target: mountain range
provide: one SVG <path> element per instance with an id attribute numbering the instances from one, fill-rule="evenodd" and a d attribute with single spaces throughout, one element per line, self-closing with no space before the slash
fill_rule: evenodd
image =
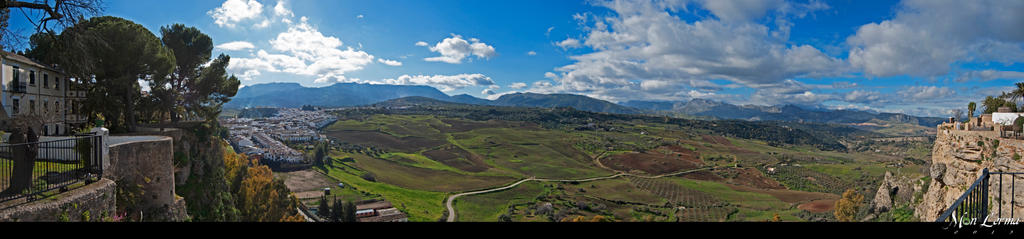
<path id="1" fill-rule="evenodd" d="M 570 107 L 585 111 L 624 114 L 656 114 L 685 115 L 715 119 L 737 119 L 755 121 L 779 121 L 848 124 L 867 126 L 884 126 L 890 124 L 902 124 L 933 127 L 946 119 L 935 117 L 920 117 L 897 113 L 881 113 L 853 110 L 834 110 L 785 105 L 774 106 L 738 105 L 703 99 L 695 99 L 688 101 L 628 101 L 618 104 L 581 95 L 563 94 L 516 93 L 503 95 L 494 100 L 483 99 L 464 94 L 450 96 L 430 86 L 340 83 L 318 88 L 304 87 L 296 83 L 269 83 L 242 87 L 230 102 L 224 106 L 227 108 L 262 107 L 290 107 L 295 108 L 305 105 L 329 107 L 337 107 L 367 105 L 389 100 L 415 96 L 456 103 L 480 105 L 530 107 Z"/>
<path id="2" fill-rule="evenodd" d="M 897 113 L 879 113 L 847 109 L 833 110 L 798 106 L 794 105 L 763 106 L 753 105 L 736 105 L 704 99 L 694 99 L 689 101 L 668 102 L 646 101 L 631 101 L 623 102 L 622 105 L 638 108 L 666 112 L 670 112 L 693 116 L 703 116 L 722 119 L 738 119 L 756 121 L 760 120 L 775 121 L 851 124 L 909 124 L 929 127 L 933 127 L 947 119 L 936 117 L 920 117 Z"/>
<path id="3" fill-rule="evenodd" d="M 585 96 L 568 94 L 547 94 L 525 93 L 506 94 L 494 100 L 481 99 L 465 94 L 450 96 L 430 86 L 390 85 L 376 84 L 339 83 L 330 86 L 316 88 L 304 87 L 296 83 L 270 83 L 247 86 L 240 89 L 231 101 L 224 105 L 227 108 L 262 107 L 285 107 L 296 108 L 305 105 L 310 105 L 328 107 L 336 107 L 366 105 L 388 100 L 413 96 L 419 96 L 444 101 L 467 104 L 502 106 L 537 107 L 572 107 L 579 110 L 598 112 L 626 114 L 640 114 L 648 111 L 620 105 L 614 103 Z"/>

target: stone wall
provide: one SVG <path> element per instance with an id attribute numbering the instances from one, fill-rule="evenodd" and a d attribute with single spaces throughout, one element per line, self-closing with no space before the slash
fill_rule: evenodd
<path id="1" fill-rule="evenodd" d="M 1018 140 L 999 137 L 999 133 L 995 131 L 973 131 L 955 130 L 947 124 L 939 125 L 937 135 L 933 148 L 930 172 L 931 181 L 927 191 L 924 195 L 922 202 L 915 210 L 915 215 L 923 221 L 934 221 L 960 197 L 966 190 L 982 173 L 983 169 L 988 168 L 990 172 L 1024 172 L 1024 165 L 1019 158 L 1024 156 L 1024 140 Z M 1024 215 L 1024 200 L 1016 200 L 1011 207 L 1009 198 L 1012 196 L 1018 199 L 1024 199 L 1024 189 L 1017 187 L 1011 192 L 1011 180 L 1020 181 L 1024 187 L 1024 176 L 1017 176 L 1016 180 L 1009 176 L 1002 176 L 1003 209 L 1002 213 L 1005 218 L 1013 207 L 1014 215 Z M 993 198 L 990 207 L 993 214 L 997 212 L 999 200 L 999 177 L 992 177 L 990 181 L 989 195 Z"/>
<path id="2" fill-rule="evenodd" d="M 143 220 L 170 221 L 177 221 L 185 219 L 182 199 L 175 194 L 175 182 L 173 160 L 173 145 L 171 137 L 161 136 L 110 136 L 109 159 L 111 163 L 110 168 L 104 170 L 104 178 L 108 178 L 120 184 L 122 188 L 138 187 L 142 192 L 139 199 L 139 206 L 142 211 L 157 214 L 148 216 Z"/>
<path id="3" fill-rule="evenodd" d="M 88 215 L 90 221 L 98 221 L 103 220 L 103 216 L 113 217 L 116 209 L 115 184 L 112 180 L 102 179 L 91 184 L 59 194 L 53 197 L 31 202 L 0 210 L 0 221 L 44 222 L 67 221 L 83 221 L 83 215 Z"/>

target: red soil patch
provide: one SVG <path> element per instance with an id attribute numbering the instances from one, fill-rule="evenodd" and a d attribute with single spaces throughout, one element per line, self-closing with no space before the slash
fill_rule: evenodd
<path id="1" fill-rule="evenodd" d="M 735 146 L 729 140 L 724 137 L 715 135 L 701 135 L 702 139 L 707 142 L 712 142 L 710 143 L 717 144 L 727 146 Z"/>
<path id="2" fill-rule="evenodd" d="M 703 165 L 703 162 L 698 158 L 696 153 L 690 150 L 679 147 L 672 148 L 666 147 L 661 147 L 642 153 L 636 152 L 632 152 L 616 155 L 601 159 L 602 164 L 611 168 L 624 171 L 631 171 L 636 170 L 651 174 L 662 174 L 697 168 Z"/>
<path id="3" fill-rule="evenodd" d="M 490 167 L 478 156 L 461 148 L 450 145 L 440 149 L 436 149 L 424 152 L 423 155 L 435 161 L 440 162 L 446 165 L 451 166 L 464 171 L 473 172 L 481 172 L 486 170 Z"/>
<path id="4" fill-rule="evenodd" d="M 821 200 L 817 200 L 802 204 L 798 205 L 797 208 L 811 212 L 816 213 L 820 213 L 829 211 L 833 210 L 836 200 L 832 199 L 825 199 Z"/>
<path id="5" fill-rule="evenodd" d="M 734 168 L 728 170 L 732 170 L 736 173 L 736 177 L 731 180 L 732 183 L 740 185 L 750 186 L 755 188 L 768 189 L 786 189 L 782 184 L 770 178 L 766 177 L 759 171 L 755 169 L 749 168 Z"/>
<path id="6" fill-rule="evenodd" d="M 373 131 L 364 131 L 343 130 L 339 131 L 328 131 L 327 135 L 340 141 L 354 144 L 372 146 L 388 149 L 397 150 L 403 152 L 414 152 L 422 149 L 436 147 L 444 144 L 445 141 L 414 136 L 410 136 L 398 138 L 384 133 Z"/>
<path id="7" fill-rule="evenodd" d="M 684 178 L 696 180 L 709 181 L 721 182 L 725 181 L 725 179 L 711 172 L 707 171 L 697 171 L 699 172 L 688 173 L 683 175 Z"/>

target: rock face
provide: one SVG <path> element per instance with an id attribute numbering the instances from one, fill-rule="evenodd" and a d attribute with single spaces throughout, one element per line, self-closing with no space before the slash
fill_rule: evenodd
<path id="1" fill-rule="evenodd" d="M 893 209 L 902 205 L 906 205 L 912 201 L 916 192 L 922 190 L 921 184 L 916 182 L 920 180 L 902 176 L 895 176 L 890 172 L 886 172 L 883 180 L 872 202 L 871 213 L 882 213 Z"/>
<path id="2" fill-rule="evenodd" d="M 988 168 L 990 172 L 1024 172 L 1024 166 L 1018 158 L 1024 154 L 1024 140 L 1018 140 L 999 137 L 999 133 L 994 131 L 971 131 L 955 130 L 947 125 L 940 125 L 933 148 L 930 175 L 932 179 L 929 183 L 928 191 L 924 194 L 922 202 L 916 207 L 915 215 L 923 221 L 934 221 L 960 197 L 979 177 L 984 169 Z M 1015 215 L 1024 215 L 1024 189 L 1015 186 L 1015 191 L 1011 192 L 1011 179 L 1017 181 L 1024 180 L 1020 175 L 1015 179 L 1008 175 L 1002 176 L 994 175 L 989 181 L 989 194 L 991 198 L 991 212 L 995 215 L 1002 204 L 1002 215 L 1009 215 L 1011 208 Z M 1009 205 L 1011 195 L 1016 199 L 1013 206 Z M 1005 201 L 1000 203 L 1000 197 Z M 998 181 L 1002 178 L 1003 184 Z"/>

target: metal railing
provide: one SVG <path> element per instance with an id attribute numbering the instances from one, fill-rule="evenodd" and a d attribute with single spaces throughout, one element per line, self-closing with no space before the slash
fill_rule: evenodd
<path id="1" fill-rule="evenodd" d="M 1009 216 L 1013 219 L 1015 198 L 1014 194 L 1015 190 L 1015 181 L 1016 175 L 1024 175 L 1024 172 L 990 172 L 986 167 L 979 177 L 935 222 L 946 222 L 976 219 L 982 220 L 991 215 L 990 208 L 991 210 L 990 200 L 996 203 L 996 214 L 997 218 L 1003 218 L 1003 206 L 1007 201 L 1003 192 L 1005 175 L 1010 175 L 1009 206 Z M 998 177 L 998 188 L 995 200 L 989 197 L 989 186 L 993 176 Z"/>
<path id="2" fill-rule="evenodd" d="M 73 136 L 68 138 L 48 141 L 13 144 L 0 144 L 0 202 L 26 197 L 31 200 L 44 193 L 59 189 L 62 192 L 67 190 L 69 186 L 82 182 L 86 184 L 96 181 L 103 174 L 102 163 L 102 137 L 98 135 L 87 134 Z"/>

